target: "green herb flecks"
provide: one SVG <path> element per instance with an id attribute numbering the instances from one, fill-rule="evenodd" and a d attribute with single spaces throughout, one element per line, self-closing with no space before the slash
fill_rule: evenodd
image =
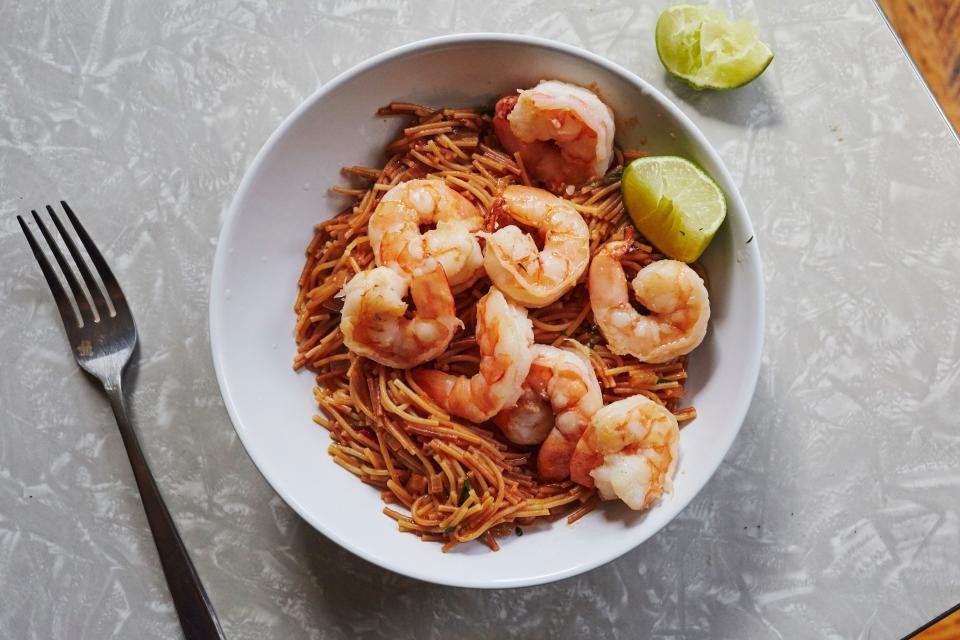
<path id="1" fill-rule="evenodd" d="M 621 180 L 622 178 L 624 168 L 622 166 L 610 173 L 605 176 L 602 182 L 604 186 L 608 185 Z"/>

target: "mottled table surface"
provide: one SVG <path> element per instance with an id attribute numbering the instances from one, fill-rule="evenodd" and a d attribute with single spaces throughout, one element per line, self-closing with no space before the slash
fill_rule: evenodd
<path id="1" fill-rule="evenodd" d="M 344 0 L 299 5 L 258 0 L 103 2 L 57 0 L 0 4 L 0 586 L 0 639 L 178 638 L 178 625 L 109 407 L 72 362 L 49 294 L 17 228 L 13 215 L 61 198 L 69 199 L 104 248 L 136 311 L 143 341 L 132 400 L 144 447 L 229 638 L 302 638 L 592 637 L 599 638 L 882 638 L 899 636 L 960 599 L 960 147 L 873 4 L 865 0 L 798 2 L 723 0 L 714 3 L 755 20 L 778 57 L 759 81 L 732 93 L 695 93 L 666 77 L 656 58 L 651 32 L 664 1 L 507 2 Z M 393 575 L 343 552 L 299 519 L 266 484 L 241 447 L 221 403 L 208 350 L 207 303 L 210 269 L 222 216 L 248 163 L 279 121 L 320 84 L 370 55 L 426 36 L 479 30 L 531 33 L 583 47 L 618 62 L 663 90 L 704 130 L 737 179 L 755 225 L 767 284 L 766 344 L 756 396 L 739 438 L 709 485 L 673 523 L 635 551 L 591 573 L 548 586 L 499 592 L 440 588 Z"/>

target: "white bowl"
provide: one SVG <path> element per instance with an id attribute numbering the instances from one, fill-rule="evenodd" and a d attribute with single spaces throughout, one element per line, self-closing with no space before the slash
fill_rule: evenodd
<path id="1" fill-rule="evenodd" d="M 697 494 L 717 468 L 741 426 L 756 383 L 761 353 L 763 298 L 760 261 L 749 218 L 734 183 L 717 154 L 693 123 L 651 85 L 611 62 L 570 46 L 531 37 L 483 34 L 442 37 L 411 44 L 377 56 L 325 84 L 281 124 L 251 165 L 232 203 L 218 243 L 211 284 L 210 329 L 214 365 L 227 410 L 247 451 L 268 482 L 299 515 L 335 542 L 373 563 L 408 576 L 446 585 L 491 588 L 540 584 L 584 572 L 626 553 L 661 529 Z M 444 555 L 439 546 L 399 532 L 394 522 L 383 514 L 379 493 L 333 463 L 326 452 L 329 434 L 313 423 L 312 375 L 291 371 L 294 352 L 292 303 L 313 225 L 343 209 L 348 203 L 327 189 L 341 182 L 342 165 L 383 163 L 382 146 L 398 133 L 400 121 L 375 117 L 376 108 L 397 99 L 437 105 L 492 105 L 499 96 L 545 79 L 560 79 L 595 88 L 616 113 L 617 140 L 623 147 L 689 157 L 711 174 L 728 196 L 729 216 L 703 259 L 710 275 L 712 315 L 708 339 L 691 355 L 689 395 L 700 416 L 681 431 L 681 458 L 673 492 L 644 515 L 633 513 L 620 504 L 608 504 L 569 527 L 564 519 L 550 526 L 528 527 L 524 536 L 502 539 L 502 549 L 495 554 L 480 544 L 463 545 Z"/>

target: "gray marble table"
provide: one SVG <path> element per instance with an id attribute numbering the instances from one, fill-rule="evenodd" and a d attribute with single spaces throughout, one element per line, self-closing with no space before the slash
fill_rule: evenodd
<path id="1" fill-rule="evenodd" d="M 13 216 L 63 197 L 73 203 L 104 248 L 135 309 L 143 340 L 132 403 L 147 455 L 230 638 L 884 638 L 900 636 L 960 599 L 960 146 L 875 6 L 866 0 L 797 2 L 720 0 L 714 3 L 755 20 L 778 57 L 760 80 L 737 92 L 697 94 L 666 77 L 656 58 L 651 30 L 664 1 L 507 2 L 347 0 L 314 3 L 54 0 L 0 4 L 0 586 L 0 639 L 178 638 L 179 630 L 113 419 L 105 402 L 74 366 L 48 293 Z M 532 33 L 587 48 L 629 68 L 662 89 L 705 131 L 739 183 L 756 228 L 767 284 L 766 344 L 756 397 L 740 436 L 710 484 L 672 524 L 632 553 L 588 574 L 539 588 L 487 592 L 436 587 L 393 575 L 344 552 L 301 521 L 270 489 L 244 452 L 223 408 L 211 367 L 206 324 L 209 274 L 222 216 L 248 163 L 279 121 L 319 84 L 377 52 L 427 36 L 480 30 Z"/>

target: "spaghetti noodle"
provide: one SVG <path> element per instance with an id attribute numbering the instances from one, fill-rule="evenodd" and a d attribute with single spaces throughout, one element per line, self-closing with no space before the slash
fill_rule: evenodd
<path id="1" fill-rule="evenodd" d="M 443 550 L 476 539 L 497 550 L 497 537 L 522 531 L 521 526 L 566 515 L 570 524 L 589 512 L 597 502 L 595 491 L 571 482 L 545 483 L 536 477 L 536 448 L 511 444 L 491 425 L 475 425 L 449 416 L 418 387 L 410 373 L 381 365 L 349 352 L 342 342 L 338 292 L 355 273 L 375 267 L 366 225 L 382 196 L 399 182 L 426 177 L 441 179 L 489 214 L 499 194 L 510 184 L 531 184 L 521 160 L 504 152 L 495 137 L 490 116 L 471 109 L 432 108 L 399 101 L 379 110 L 378 115 L 409 118 L 401 136 L 386 146 L 387 161 L 382 168 L 351 166 L 342 170 L 356 185 L 333 190 L 357 200 L 350 208 L 316 227 L 298 283 L 295 369 L 307 368 L 316 375 L 315 398 L 321 412 L 314 420 L 329 431 L 332 442 L 328 450 L 334 462 L 381 492 L 385 514 L 395 520 L 400 530 L 443 545 Z M 693 407 L 679 408 L 687 378 L 686 357 L 656 366 L 611 353 L 592 318 L 587 287 L 582 281 L 554 303 L 530 312 L 536 342 L 576 349 L 589 359 L 599 377 L 605 404 L 640 393 L 662 404 L 684 422 L 696 417 Z M 607 241 L 622 236 L 627 223 L 618 183 L 624 163 L 639 155 L 617 150 L 613 169 L 603 177 L 565 194 L 589 224 L 592 255 Z M 475 305 L 490 285 L 484 278 L 455 294 L 456 310 L 464 325 L 434 367 L 456 374 L 473 375 L 479 364 L 479 353 L 474 339 Z M 623 262 L 628 277 L 662 256 L 640 239 Z"/>

